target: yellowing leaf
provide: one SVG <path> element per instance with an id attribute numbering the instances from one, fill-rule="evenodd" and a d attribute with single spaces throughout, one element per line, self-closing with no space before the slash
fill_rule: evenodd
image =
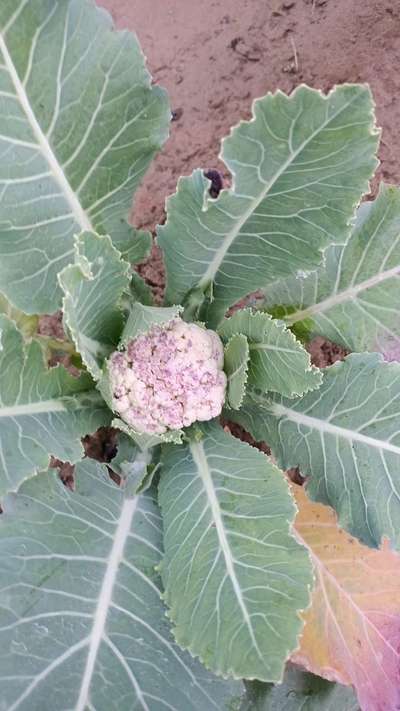
<path id="1" fill-rule="evenodd" d="M 306 622 L 299 650 L 292 656 L 292 661 L 304 665 L 307 670 L 344 684 L 354 684 L 362 711 L 394 711 L 400 708 L 400 556 L 389 550 L 388 545 L 380 550 L 373 550 L 361 544 L 337 525 L 335 514 L 331 508 L 310 501 L 301 487 L 294 486 L 299 512 L 296 521 L 296 529 L 299 539 L 310 551 L 315 568 L 316 582 L 311 608 L 302 615 Z"/>

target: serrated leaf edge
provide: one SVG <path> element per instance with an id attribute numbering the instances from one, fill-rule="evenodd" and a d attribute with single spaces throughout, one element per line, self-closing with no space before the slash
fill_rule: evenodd
<path id="1" fill-rule="evenodd" d="M 88 231 L 83 231 L 74 235 L 74 262 L 67 265 L 59 272 L 57 279 L 63 295 L 62 302 L 63 324 L 67 333 L 85 365 L 88 371 L 97 382 L 101 376 L 90 364 L 85 361 L 84 356 L 78 349 L 78 344 L 76 340 L 76 329 L 72 327 L 68 315 L 66 308 L 66 303 L 69 293 L 63 283 L 63 276 L 75 270 L 79 270 L 84 280 L 89 281 L 93 280 L 94 276 L 91 270 L 91 264 L 85 255 L 81 254 L 80 247 L 83 235 L 88 233 Z M 130 264 L 124 259 L 121 253 L 114 245 L 109 235 L 103 235 L 91 230 L 90 234 L 100 241 L 103 240 L 107 242 L 112 252 L 124 268 L 128 284 L 131 270 Z M 124 312 L 121 302 L 123 295 L 122 293 L 115 306 L 115 310 L 123 314 Z"/>
<path id="2" fill-rule="evenodd" d="M 137 301 L 132 304 L 133 308 L 137 304 L 147 309 L 151 309 L 159 311 L 166 309 L 172 310 L 175 309 L 176 313 L 169 318 L 162 322 L 158 322 L 151 324 L 145 329 L 143 328 L 139 329 L 133 339 L 129 338 L 124 334 L 129 318 L 129 314 L 126 320 L 123 333 L 121 335 L 120 341 L 118 346 L 118 350 L 124 350 L 128 342 L 137 338 L 149 332 L 153 326 L 166 326 L 176 318 L 178 318 L 185 308 L 179 304 L 174 304 L 166 307 L 154 305 L 148 306 Z"/>
<path id="3" fill-rule="evenodd" d="M 331 95 L 338 89 L 345 87 L 362 87 L 368 91 L 371 103 L 371 108 L 369 112 L 370 124 L 369 136 L 381 137 L 381 129 L 377 127 L 375 109 L 376 105 L 368 83 L 359 83 L 345 82 L 341 84 L 334 84 L 326 94 L 321 90 L 310 87 L 303 82 L 297 86 L 293 91 L 287 94 L 279 89 L 274 92 L 268 92 L 263 96 L 253 99 L 251 106 L 251 118 L 247 120 L 243 119 L 231 127 L 229 134 L 222 138 L 220 150 L 218 154 L 218 160 L 224 165 L 231 175 L 231 182 L 230 186 L 221 190 L 217 198 L 212 198 L 208 192 L 212 181 L 205 177 L 203 169 L 195 169 L 190 176 L 179 176 L 175 192 L 166 197 L 164 208 L 166 216 L 165 222 L 157 227 L 157 236 L 163 233 L 158 228 L 168 227 L 169 217 L 169 206 L 180 189 L 182 181 L 189 177 L 194 178 L 201 175 L 203 182 L 202 211 L 206 212 L 210 206 L 218 203 L 223 194 L 236 194 L 236 172 L 233 167 L 228 165 L 224 157 L 224 147 L 227 140 L 231 139 L 235 131 L 242 126 L 253 123 L 257 120 L 256 111 L 258 105 L 268 97 L 274 98 L 281 95 L 287 98 L 292 98 L 305 89 L 315 95 L 319 95 L 324 101 L 328 101 Z M 356 219 L 356 211 L 361 202 L 362 197 L 353 203 L 353 212 L 346 224 L 347 228 L 342 240 L 337 242 L 331 242 L 330 245 L 336 244 L 343 245 L 347 242 Z M 318 249 L 321 260 L 319 266 L 304 273 L 309 275 L 325 265 L 326 261 L 325 254 L 328 247 Z M 372 178 L 365 181 L 365 187 L 364 194 L 369 194 L 371 187 Z M 196 288 L 207 287 L 208 283 L 213 283 L 213 279 L 204 283 L 201 279 Z M 381 163 L 375 154 L 375 171 Z M 166 293 L 168 290 L 168 275 L 166 275 Z M 269 287 L 275 282 L 271 281 Z"/>
<path id="4" fill-rule="evenodd" d="M 239 309 L 235 314 L 222 321 L 217 331 L 223 341 L 224 339 L 220 332 L 222 324 L 232 319 L 237 313 L 248 312 L 251 318 L 262 316 L 269 322 L 273 322 L 280 331 L 288 334 L 293 344 L 303 351 L 307 357 L 308 365 L 304 372 L 308 373 L 312 372 L 320 374 L 318 380 L 316 379 L 315 385 L 299 391 L 294 390 L 290 398 L 294 398 L 298 396 L 302 396 L 309 392 L 318 389 L 322 383 L 323 379 L 323 373 L 321 369 L 312 364 L 310 355 L 301 342 L 296 337 L 294 333 L 287 326 L 283 320 L 274 318 L 267 312 L 252 309 L 250 306 L 243 309 Z M 248 385 L 247 390 L 248 394 L 252 392 L 262 394 L 264 391 Z M 250 345 L 253 341 L 248 336 L 239 331 L 235 332 L 228 338 L 231 338 L 236 335 L 245 335 Z M 251 360 L 251 347 L 250 350 L 250 355 L 249 364 Z M 277 392 L 275 391 L 267 391 L 270 392 Z"/>
<path id="5" fill-rule="evenodd" d="M 257 118 L 256 113 L 256 107 L 267 97 L 274 98 L 278 96 L 282 96 L 286 98 L 292 98 L 305 89 L 315 95 L 319 95 L 324 101 L 328 101 L 331 96 L 336 90 L 346 87 L 362 87 L 368 91 L 371 102 L 371 108 L 369 115 L 371 121 L 370 136 L 375 136 L 380 137 L 382 132 L 381 128 L 377 126 L 375 109 L 376 105 L 369 84 L 365 82 L 346 82 L 338 84 L 334 84 L 326 94 L 320 89 L 313 88 L 302 82 L 287 94 L 279 88 L 274 92 L 267 92 L 267 94 L 253 99 L 251 106 L 251 118 L 248 120 L 242 119 L 236 124 L 231 127 L 228 135 L 222 138 L 221 143 L 221 148 L 217 158 L 227 167 L 232 177 L 231 186 L 225 190 L 234 193 L 236 189 L 236 171 L 227 165 L 224 159 L 224 146 L 226 141 L 231 138 L 234 132 L 242 126 L 250 124 L 255 122 Z M 349 229 L 354 225 L 356 217 L 356 211 L 361 202 L 361 198 L 353 204 L 353 214 L 346 224 Z M 208 204 L 216 201 L 207 194 L 204 204 L 204 210 L 208 210 Z M 372 179 L 366 181 L 366 185 L 365 194 L 370 193 Z M 350 233 L 349 231 L 347 235 L 343 237 L 343 241 L 330 243 L 332 244 L 346 244 Z M 320 266 L 325 263 L 325 253 L 327 248 L 319 250 L 323 261 Z M 376 166 L 375 171 L 379 167 L 380 161 L 376 155 Z M 316 269 L 306 272 L 309 274 L 313 273 Z"/>
<path id="6" fill-rule="evenodd" d="M 233 340 L 239 336 L 240 337 L 244 338 L 247 344 L 247 355 L 246 362 L 243 364 L 232 374 L 229 377 L 226 372 L 227 380 L 227 391 L 225 406 L 229 409 L 239 410 L 243 403 L 243 400 L 246 394 L 246 389 L 248 378 L 248 374 L 250 358 L 250 351 L 247 337 L 243 333 L 238 333 L 232 335 L 224 347 L 224 359 L 227 351 Z M 244 372 L 243 388 L 240 400 L 236 406 L 232 405 L 229 400 L 229 384 L 233 377 L 238 374 L 242 369 Z"/>
<path id="7" fill-rule="evenodd" d="M 295 648 L 287 651 L 285 657 L 285 661 L 282 667 L 282 673 L 280 677 L 269 681 L 272 683 L 282 683 L 285 670 L 285 665 L 290 659 L 292 655 L 300 649 L 300 642 L 305 623 L 302 615 L 309 610 L 312 605 L 312 594 L 315 587 L 316 579 L 316 574 L 315 569 L 309 549 L 304 543 L 298 540 L 294 527 L 296 518 L 299 511 L 292 489 L 286 476 L 283 470 L 279 468 L 271 458 L 247 442 L 239 440 L 243 446 L 244 445 L 254 450 L 262 457 L 266 457 L 268 461 L 277 473 L 279 473 L 286 482 L 287 488 L 292 505 L 293 515 L 292 521 L 286 519 L 289 534 L 304 550 L 308 559 L 312 576 L 312 583 L 307 585 L 308 597 L 308 604 L 305 608 L 296 610 L 296 616 L 301 623 L 296 638 L 297 644 Z M 193 659 L 199 659 L 205 668 L 224 679 L 243 680 L 243 677 L 233 672 L 229 673 L 224 673 L 208 664 L 206 659 L 201 655 L 195 653 L 190 645 L 182 646 L 176 633 L 175 621 L 172 612 L 172 608 L 168 605 L 165 592 L 161 592 L 160 595 L 165 604 L 165 615 L 171 624 L 171 631 L 176 642 L 183 651 L 187 651 L 191 655 Z M 164 557 L 157 566 L 157 572 L 161 573 L 164 563 Z M 258 680 L 256 676 L 253 677 L 247 676 L 245 680 L 254 681 Z M 234 439 L 238 439 L 229 432 L 228 435 Z"/>

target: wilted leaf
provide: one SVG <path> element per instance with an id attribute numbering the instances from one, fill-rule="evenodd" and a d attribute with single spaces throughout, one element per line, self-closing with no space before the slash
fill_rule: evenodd
<path id="1" fill-rule="evenodd" d="M 248 389 L 254 389 L 277 392 L 288 397 L 302 394 L 319 386 L 322 380 L 322 374 L 317 368 L 311 365 L 310 356 L 285 325 L 271 318 L 268 314 L 260 312 L 252 312 L 250 308 L 237 311 L 231 318 L 223 320 L 218 330 L 222 338 L 230 338 L 233 334 L 242 333 L 248 338 L 250 355 L 248 378 Z"/>
<path id="2" fill-rule="evenodd" d="M 152 494 L 130 498 L 110 480 L 105 467 L 87 460 L 76 469 L 76 491 L 72 492 L 63 485 L 54 472 L 44 473 L 23 484 L 18 494 L 5 497 L 0 523 L 0 675 L 2 705 L 8 710 L 71 709 L 75 711 L 120 711 L 129 709 L 186 711 L 217 711 L 228 708 L 233 695 L 240 695 L 242 684 L 217 679 L 179 649 L 173 641 L 160 597 L 159 581 L 155 569 L 161 554 L 161 519 Z"/>
<path id="3" fill-rule="evenodd" d="M 79 379 L 72 376 L 61 366 L 48 369 L 45 364 L 41 347 L 35 340 L 24 348 L 22 336 L 13 323 L 4 316 L 0 316 L 0 495 L 15 489 L 23 479 L 48 466 L 50 455 L 72 463 L 81 459 L 84 453 L 80 440 L 83 435 L 95 431 L 99 426 L 109 424 L 111 415 L 98 393 L 94 391 L 91 378 L 85 373 Z"/>
<path id="4" fill-rule="evenodd" d="M 296 646 L 301 628 L 298 611 L 307 607 L 312 579 L 311 567 L 305 551 L 292 537 L 290 526 L 296 512 L 284 476 L 262 453 L 225 433 L 215 421 L 201 426 L 202 435 L 179 447 L 166 445 L 163 449 L 159 496 L 163 516 L 165 555 L 161 567 L 166 599 L 176 641 L 218 674 L 274 681 L 281 679 L 286 658 Z"/>
<path id="5" fill-rule="evenodd" d="M 50 313 L 60 305 L 61 293 L 57 281 L 57 273 L 73 259 L 73 236 L 83 231 L 110 234 L 117 248 L 133 261 L 142 259 L 151 244 L 149 234 L 131 229 L 127 222 L 133 194 L 154 155 L 166 138 L 170 115 L 165 93 L 151 84 L 137 40 L 128 32 L 114 32 L 110 17 L 90 0 L 3 0 L 0 4 L 0 120 L 1 124 L 0 149 L 0 288 L 14 304 L 27 313 Z"/>
<path id="6" fill-rule="evenodd" d="M 317 581 L 311 608 L 303 615 L 306 622 L 299 651 L 293 655 L 293 659 L 313 672 L 355 687 L 362 711 L 395 711 L 400 706 L 400 653 L 399 648 L 400 626 L 400 557 L 385 546 L 383 550 L 372 550 L 362 545 L 338 527 L 334 512 L 330 508 L 310 502 L 302 488 L 293 485 L 299 509 L 296 521 L 296 530 L 302 543 L 308 547 L 313 560 Z"/>
<path id="7" fill-rule="evenodd" d="M 86 232 L 75 239 L 75 264 L 65 267 L 58 278 L 64 293 L 63 304 L 64 322 L 83 360 L 91 374 L 97 379 L 101 378 L 103 362 L 117 346 L 123 329 L 123 314 L 119 304 L 122 294 L 129 288 L 129 264 L 121 259 L 120 253 L 113 246 L 109 237 Z"/>
<path id="8" fill-rule="evenodd" d="M 400 190 L 392 186 L 381 185 L 379 195 L 374 202 L 363 203 L 359 209 L 356 225 L 346 246 L 331 246 L 326 252 L 326 265 L 310 275 L 286 279 L 265 290 L 267 308 L 272 312 L 280 310 L 287 324 L 310 338 L 316 335 L 321 335 L 353 351 L 381 351 L 387 360 L 400 360 L 400 319 L 398 307 L 400 300 Z"/>
<path id="9" fill-rule="evenodd" d="M 313 499 L 330 505 L 338 511 L 340 525 L 368 545 L 379 547 L 383 536 L 388 537 L 396 548 L 400 548 L 400 363 L 383 363 L 380 354 L 354 354 L 324 370 L 323 384 L 319 390 L 296 400 L 289 400 L 275 396 L 268 401 L 257 398 L 247 402 L 240 412 L 232 412 L 232 419 L 238 422 L 258 440 L 267 441 L 280 467 L 286 468 L 299 466 L 302 474 L 308 478 L 307 491 Z"/>
<path id="10" fill-rule="evenodd" d="M 28 315 L 15 308 L 1 293 L 0 296 L 0 313 L 5 315 L 16 324 L 18 328 L 24 337 L 24 338 L 28 339 L 36 333 L 39 320 L 37 316 L 33 315 Z"/>
<path id="11" fill-rule="evenodd" d="M 331 244 L 343 244 L 350 233 L 349 223 L 362 194 L 368 190 L 368 182 L 377 164 L 375 156 L 378 134 L 374 129 L 372 100 L 368 88 L 362 85 L 345 85 L 335 88 L 328 96 L 302 85 L 288 97 L 281 92 L 254 101 L 252 121 L 240 123 L 223 142 L 221 157 L 233 175 L 233 188 L 221 192 L 216 200 L 208 196 L 209 182 L 200 170 L 179 180 L 177 193 L 167 200 L 167 222 L 159 230 L 159 243 L 164 253 L 167 272 L 167 303 L 180 303 L 191 290 L 211 288 L 212 301 L 207 314 L 210 327 L 218 324 L 227 308 L 247 294 L 289 275 L 314 269 L 322 263 L 322 251 Z"/>

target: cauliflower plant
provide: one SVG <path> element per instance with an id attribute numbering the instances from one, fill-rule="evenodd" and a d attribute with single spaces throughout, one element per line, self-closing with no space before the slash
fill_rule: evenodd
<path id="1" fill-rule="evenodd" d="M 124 351 L 114 352 L 109 361 L 109 371 L 113 408 L 125 422 L 138 432 L 159 434 L 189 426 L 197 420 L 206 421 L 218 416 L 221 412 L 224 401 L 227 381 L 223 368 L 224 355 L 222 342 L 215 332 L 192 323 L 187 323 L 178 317 L 166 324 L 154 327 L 147 333 L 128 342 Z"/>

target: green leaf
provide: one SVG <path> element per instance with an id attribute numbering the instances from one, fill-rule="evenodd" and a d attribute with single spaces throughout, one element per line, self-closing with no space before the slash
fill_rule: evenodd
<path id="1" fill-rule="evenodd" d="M 139 452 L 137 447 L 130 437 L 119 431 L 117 439 L 117 452 L 111 461 L 107 466 L 112 469 L 112 471 L 116 473 L 123 479 L 125 479 L 127 475 L 127 470 L 130 462 L 133 462 L 136 458 Z"/>
<path id="2" fill-rule="evenodd" d="M 162 434 L 148 434 L 143 432 L 139 432 L 130 427 L 129 425 L 119 418 L 115 418 L 112 422 L 112 426 L 124 433 L 133 440 L 142 451 L 144 451 L 163 443 L 169 443 L 180 444 L 184 433 L 183 430 L 172 430 Z"/>
<path id="3" fill-rule="evenodd" d="M 223 321 L 218 330 L 221 337 L 226 340 L 238 332 L 243 334 L 249 339 L 250 358 L 247 388 L 277 392 L 289 397 L 302 394 L 319 386 L 322 380 L 322 374 L 317 368 L 311 365 L 310 356 L 284 324 L 272 319 L 269 314 L 244 309 L 238 311 L 230 318 Z"/>
<path id="4" fill-rule="evenodd" d="M 118 434 L 117 449 L 117 454 L 108 465 L 111 470 L 122 478 L 122 484 L 131 495 L 137 494 L 147 490 L 151 486 L 154 476 L 156 468 L 152 463 L 152 452 L 146 449 L 142 450 L 135 444 L 132 438 L 122 432 Z"/>
<path id="5" fill-rule="evenodd" d="M 0 120 L 1 124 L 0 149 L 0 288 L 17 307 L 28 313 L 50 313 L 61 305 L 61 293 L 57 281 L 57 273 L 73 259 L 73 236 L 83 231 L 110 234 L 116 247 L 133 261 L 142 259 L 150 247 L 149 234 L 131 229 L 127 221 L 134 193 L 155 153 L 167 137 L 170 114 L 165 92 L 152 85 L 136 37 L 126 32 L 115 32 L 110 17 L 89 0 L 2 0 L 0 10 Z"/>
<path id="6" fill-rule="evenodd" d="M 296 510 L 284 476 L 264 454 L 225 433 L 214 421 L 201 426 L 202 436 L 181 447 L 165 446 L 163 450 L 159 497 L 163 516 L 165 556 L 161 568 L 165 595 L 176 641 L 218 674 L 272 681 L 280 681 L 285 661 L 292 650 L 296 648 L 302 625 L 298 612 L 307 607 L 312 579 L 311 565 L 306 550 L 292 537 L 291 526 Z"/>
<path id="7" fill-rule="evenodd" d="M 280 307 L 286 322 L 295 332 L 303 333 L 309 339 L 317 335 L 321 335 L 353 351 L 369 350 L 382 352 L 388 360 L 400 360 L 400 318 L 397 306 L 400 301 L 400 189 L 382 184 L 377 198 L 374 202 L 363 203 L 359 209 L 356 223 L 346 247 L 334 246 L 327 249 L 325 266 L 311 275 L 286 279 L 265 290 L 267 309 L 273 313 Z"/>
<path id="8" fill-rule="evenodd" d="M 102 372 L 102 363 L 117 347 L 123 328 L 123 314 L 119 303 L 123 293 L 129 288 L 130 278 L 130 268 L 128 263 L 121 259 L 121 255 L 113 246 L 109 237 L 86 232 L 75 239 L 75 264 L 65 267 L 58 278 L 64 293 L 63 304 L 64 322 L 86 366 L 95 379 L 100 379 Z"/>
<path id="9" fill-rule="evenodd" d="M 361 711 L 358 702 L 352 688 L 330 682 L 315 675 L 304 671 L 293 665 L 289 664 L 286 669 L 282 684 L 277 685 L 267 684 L 260 682 L 251 682 L 246 684 L 247 690 L 246 697 L 240 711 Z"/>
<path id="10" fill-rule="evenodd" d="M 150 287 L 139 274 L 134 270 L 131 275 L 130 290 L 131 297 L 135 300 L 139 301 L 143 304 L 147 306 L 152 306 L 154 302 L 152 291 Z"/>
<path id="11" fill-rule="evenodd" d="M 227 399 L 229 406 L 234 409 L 239 409 L 242 403 L 245 392 L 247 379 L 249 358 L 250 354 L 248 341 L 245 335 L 239 333 L 230 338 L 224 350 L 224 369 L 227 376 Z"/>
<path id="12" fill-rule="evenodd" d="M 153 306 L 148 306 L 136 302 L 132 304 L 128 318 L 121 339 L 121 345 L 125 345 L 129 341 L 150 330 L 153 326 L 165 324 L 178 317 L 182 310 L 182 306 L 175 306 L 168 308 Z"/>
<path id="13" fill-rule="evenodd" d="M 340 525 L 370 547 L 380 547 L 383 536 L 387 538 L 400 550 L 400 363 L 384 363 L 380 354 L 354 354 L 324 370 L 324 382 L 319 390 L 296 400 L 287 400 L 276 395 L 268 402 L 256 398 L 239 412 L 232 412 L 232 419 L 242 425 L 258 440 L 267 441 L 280 467 L 287 468 L 299 466 L 302 474 L 310 478 L 307 483 L 307 492 L 313 500 L 330 505 L 337 511 Z"/>
<path id="14" fill-rule="evenodd" d="M 4 316 L 0 316 L 0 497 L 7 491 L 14 490 L 24 478 L 34 475 L 39 470 L 48 467 L 50 455 L 72 463 L 81 459 L 84 453 L 80 440 L 83 435 L 95 431 L 99 426 L 109 424 L 111 414 L 97 392 L 93 390 L 91 378 L 85 373 L 78 378 L 72 377 L 61 365 L 47 370 L 41 347 L 35 340 L 25 347 L 22 336 L 14 324 Z"/>
<path id="15" fill-rule="evenodd" d="M 174 644 L 160 596 L 159 581 L 155 569 L 161 554 L 161 520 L 152 494 L 130 498 L 109 479 L 106 468 L 87 459 L 76 468 L 76 492 L 69 491 L 53 472 L 45 473 L 23 484 L 18 494 L 5 497 L 0 524 L 0 645 L 1 653 L 0 674 L 2 705 L 9 710 L 60 709 L 111 711 L 126 709 L 213 711 L 228 708 L 231 698 L 240 694 L 242 684 L 216 679 Z"/>
<path id="16" fill-rule="evenodd" d="M 212 297 L 208 317 L 211 328 L 218 324 L 227 308 L 247 294 L 288 275 L 314 269 L 322 263 L 323 250 L 331 244 L 344 243 L 349 235 L 351 218 L 362 194 L 368 190 L 368 182 L 377 164 L 374 154 L 377 148 L 378 134 L 374 128 L 372 99 L 368 87 L 361 85 L 345 85 L 337 87 L 326 96 L 302 84 L 289 97 L 278 91 L 254 102 L 252 121 L 240 123 L 223 142 L 221 156 L 233 176 L 232 188 L 221 192 L 216 200 L 208 196 L 209 182 L 199 170 L 179 181 L 177 193 L 167 200 L 167 223 L 158 230 L 160 246 L 163 250 L 167 269 L 167 303 L 180 303 L 190 290 L 207 290 L 212 284 Z"/>

